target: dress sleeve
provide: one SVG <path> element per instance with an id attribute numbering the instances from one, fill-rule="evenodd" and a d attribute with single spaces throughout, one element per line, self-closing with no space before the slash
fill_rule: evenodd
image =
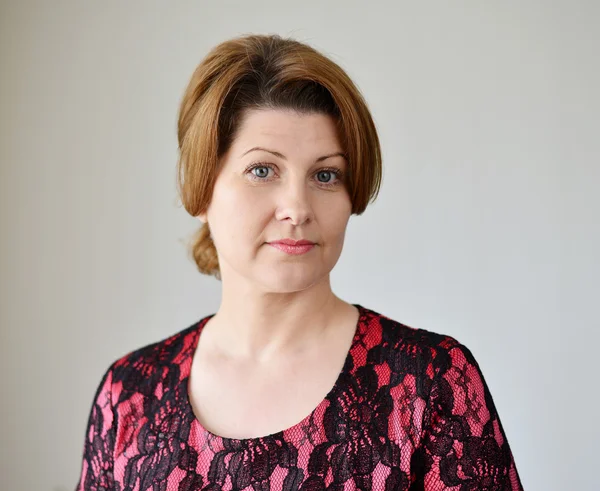
<path id="1" fill-rule="evenodd" d="M 116 421 L 114 414 L 111 396 L 112 374 L 112 365 L 104 374 L 95 394 L 87 423 L 79 481 L 75 491 L 102 490 L 110 491 L 115 489 L 113 475 L 113 463 Z"/>
<path id="2" fill-rule="evenodd" d="M 433 379 L 429 398 L 424 415 L 422 431 L 421 446 L 418 450 L 421 485 L 425 491 L 492 489 L 496 491 L 522 491 L 522 486 L 509 445 L 494 404 L 492 397 L 480 368 L 469 349 L 457 342 L 447 353 L 447 361 Z"/>

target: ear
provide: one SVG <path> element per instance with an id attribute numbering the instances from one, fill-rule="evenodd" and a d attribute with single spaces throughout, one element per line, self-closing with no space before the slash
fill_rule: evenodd
<path id="1" fill-rule="evenodd" d="M 203 223 L 206 223 L 207 221 L 207 215 L 206 213 L 202 213 L 195 217 Z"/>

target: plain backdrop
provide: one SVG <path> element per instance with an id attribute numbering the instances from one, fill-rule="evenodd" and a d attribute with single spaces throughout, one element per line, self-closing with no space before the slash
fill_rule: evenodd
<path id="1" fill-rule="evenodd" d="M 361 304 L 411 326 L 452 335 L 472 350 L 490 387 L 526 490 L 597 490 L 599 384 L 598 379 L 600 243 L 599 43 L 600 1 L 457 1 L 451 2 L 247 1 L 37 1 L 2 2 L 0 9 L 0 201 L 1 208 L 0 295 L 0 489 L 8 491 L 73 490 L 79 475 L 86 425 L 93 396 L 104 370 L 121 355 L 184 329 L 219 307 L 220 282 L 197 272 L 183 245 L 199 224 L 178 204 L 175 184 L 177 107 L 195 66 L 214 44 L 243 33 L 276 33 L 310 43 L 345 68 L 365 95 L 380 133 L 384 160 L 384 180 L 379 199 L 360 217 L 352 216 L 343 253 L 331 276 L 334 291 L 345 300 Z"/>

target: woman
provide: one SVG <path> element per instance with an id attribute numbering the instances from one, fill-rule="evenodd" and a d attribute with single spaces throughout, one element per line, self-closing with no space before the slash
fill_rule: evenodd
<path id="1" fill-rule="evenodd" d="M 222 281 L 222 301 L 218 312 L 161 341 L 127 354 L 109 366 L 98 388 L 89 418 L 79 489 L 133 490 L 356 489 L 391 490 L 522 490 L 513 457 L 487 385 L 472 353 L 452 337 L 409 327 L 360 305 L 347 303 L 332 293 L 329 276 L 342 251 L 346 227 L 351 214 L 360 215 L 378 192 L 381 178 L 381 153 L 375 126 L 360 92 L 340 67 L 306 44 L 276 36 L 254 35 L 234 39 L 216 46 L 198 66 L 185 93 L 179 113 L 179 189 L 185 209 L 203 223 L 191 249 L 200 272 L 213 275 Z"/>

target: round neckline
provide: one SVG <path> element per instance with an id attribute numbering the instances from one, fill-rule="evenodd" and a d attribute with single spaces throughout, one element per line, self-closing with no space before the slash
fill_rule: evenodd
<path id="1" fill-rule="evenodd" d="M 188 351 L 189 355 L 182 363 L 182 367 L 184 371 L 183 384 L 185 388 L 185 396 L 184 401 L 186 414 L 191 420 L 193 425 L 210 440 L 230 443 L 231 445 L 238 446 L 254 442 L 263 442 L 270 439 L 283 437 L 284 434 L 294 432 L 299 429 L 308 424 L 317 412 L 322 409 L 324 405 L 328 403 L 334 393 L 338 391 L 346 375 L 348 370 L 353 364 L 350 363 L 356 345 L 362 338 L 364 334 L 364 329 L 366 309 L 361 304 L 351 304 L 359 310 L 359 316 L 355 328 L 353 339 L 344 360 L 342 368 L 336 379 L 334 384 L 326 395 L 312 411 L 300 421 L 293 425 L 287 428 L 267 435 L 247 438 L 234 438 L 221 436 L 214 433 L 205 428 L 196 416 L 190 401 L 190 390 L 189 386 L 192 362 L 199 340 L 202 331 L 207 322 L 216 314 L 212 314 L 203 318 L 198 322 L 194 331 L 194 338 Z"/>

